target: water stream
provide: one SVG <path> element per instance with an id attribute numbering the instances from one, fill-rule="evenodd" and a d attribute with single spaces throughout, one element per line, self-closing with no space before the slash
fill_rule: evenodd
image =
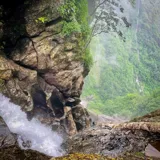
<path id="1" fill-rule="evenodd" d="M 136 4 L 137 16 L 136 25 L 135 36 L 136 44 L 136 48 L 138 56 L 138 60 L 140 63 L 140 54 L 138 40 L 138 36 L 139 26 L 139 22 L 140 18 L 139 20 L 141 6 L 141 0 L 136 0 Z"/>
<path id="2" fill-rule="evenodd" d="M 61 148 L 62 141 L 63 141 L 62 137 L 55 132 L 53 132 L 51 128 L 40 123 L 37 119 L 33 119 L 29 122 L 28 120 L 25 113 L 19 108 L 21 107 L 10 102 L 10 99 L 7 98 L 1 94 L 0 95 L 0 115 L 4 120 L 12 133 L 14 133 L 18 135 L 18 140 L 19 146 L 23 149 L 30 149 L 35 150 L 50 156 L 62 156 L 64 152 Z"/>

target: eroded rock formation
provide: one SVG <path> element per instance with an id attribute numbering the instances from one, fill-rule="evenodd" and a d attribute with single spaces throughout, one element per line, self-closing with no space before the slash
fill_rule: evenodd
<path id="1" fill-rule="evenodd" d="M 80 34 L 73 34 L 69 36 L 65 36 L 61 33 L 63 25 L 63 19 L 60 15 L 58 9 L 64 2 L 63 0 L 42 0 L 38 1 L 34 0 L 29 1 L 27 0 L 16 0 L 14 5 L 10 5 L 2 2 L 0 14 L 0 43 L 1 41 L 0 50 L 0 70 L 1 92 L 8 97 L 10 97 L 13 102 L 21 106 L 24 111 L 29 111 L 34 110 L 33 107 L 40 108 L 41 112 L 45 108 L 53 112 L 53 116 L 60 118 L 68 113 L 64 113 L 64 106 L 75 107 L 80 103 L 80 97 L 83 85 L 83 80 L 87 73 L 84 65 L 80 57 L 82 54 L 79 48 L 79 43 L 82 38 Z M 35 91 L 38 93 L 31 94 L 35 85 L 38 85 L 40 89 Z M 35 103 L 36 99 L 40 99 L 41 105 Z M 83 125 L 84 129 L 88 125 Z M 42 96 L 43 93 L 46 97 Z M 71 115 L 70 118 L 74 118 Z"/>

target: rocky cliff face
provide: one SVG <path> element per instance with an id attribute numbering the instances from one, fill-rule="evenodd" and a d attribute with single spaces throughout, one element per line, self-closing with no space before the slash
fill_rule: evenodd
<path id="1" fill-rule="evenodd" d="M 28 111 L 35 110 L 32 108 L 37 108 L 44 112 L 48 111 L 48 107 L 50 107 L 50 112 L 54 114 L 50 117 L 61 117 L 68 113 L 64 113 L 67 109 L 64 110 L 65 107 L 76 107 L 80 102 L 80 97 L 83 85 L 83 80 L 87 73 L 83 63 L 79 58 L 82 54 L 79 48 L 79 42 L 82 38 L 80 34 L 72 34 L 69 36 L 65 36 L 61 33 L 63 25 L 63 18 L 59 15 L 58 8 L 65 2 L 62 0 L 41 0 L 37 1 L 35 0 L 29 1 L 17 0 L 14 5 L 2 3 L 0 13 L 0 40 L 1 44 L 0 57 L 0 70 L 1 92 L 8 97 L 10 97 L 13 102 L 21 106 L 23 110 Z M 68 123 L 74 122 L 73 117 L 69 116 L 72 120 L 67 120 Z M 88 121 L 86 117 L 84 121 Z M 75 112 L 79 109 L 74 109 Z M 76 124 L 72 124 L 74 127 Z"/>

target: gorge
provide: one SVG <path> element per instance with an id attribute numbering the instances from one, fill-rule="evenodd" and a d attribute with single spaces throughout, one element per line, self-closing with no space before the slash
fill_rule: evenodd
<path id="1" fill-rule="evenodd" d="M 113 158 L 118 159 L 153 159 L 160 158 L 157 154 L 151 157 L 150 148 L 146 151 L 146 149 L 149 145 L 155 149 L 160 150 L 159 146 L 160 130 L 160 118 L 159 104 L 160 106 L 159 90 L 154 91 L 159 85 L 159 26 L 159 22 L 157 16 L 153 20 L 155 25 L 150 26 L 153 15 L 160 13 L 157 9 L 160 5 L 157 0 L 154 4 L 149 0 L 141 0 L 133 1 L 125 0 L 121 1 L 81 0 L 15 0 L 13 5 L 8 0 L 0 2 L 0 4 L 0 118 L 0 159 L 5 160 L 9 160 L 40 159 L 44 160 L 69 159 L 86 159 L 108 160 Z M 88 104 L 85 108 L 81 100 L 86 100 Z M 150 41 L 146 36 L 152 38 Z M 151 10 L 151 14 L 146 11 Z M 99 118 L 95 117 L 99 113 Z"/>

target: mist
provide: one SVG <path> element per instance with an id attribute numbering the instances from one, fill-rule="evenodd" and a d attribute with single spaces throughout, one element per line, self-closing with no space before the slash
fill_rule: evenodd
<path id="1" fill-rule="evenodd" d="M 160 26 L 158 17 L 160 4 L 158 0 L 153 3 L 151 0 L 135 0 L 132 4 L 130 0 L 120 0 L 117 6 L 113 7 L 114 13 L 116 13 L 114 17 L 120 19 L 117 27 L 123 34 L 122 38 L 114 32 L 102 32 L 101 34 L 97 34 L 91 41 L 90 48 L 91 54 L 93 55 L 94 63 L 89 74 L 85 80 L 82 96 L 82 99 L 87 101 L 84 106 L 98 114 L 104 114 L 108 116 L 116 116 L 123 117 L 130 119 L 146 114 L 157 109 L 158 107 L 158 98 L 154 97 L 154 93 L 158 97 L 158 89 L 160 85 L 159 73 L 160 62 L 159 64 L 160 54 L 160 46 L 159 42 L 160 37 L 159 30 Z M 105 19 L 104 17 L 98 21 L 98 30 L 100 25 L 104 26 Z M 123 18 L 124 16 L 131 25 L 127 28 L 123 22 Z M 100 12 L 106 10 L 109 12 L 108 7 L 103 6 L 97 11 Z M 92 100 L 88 100 L 86 99 L 92 95 Z M 154 105 L 146 103 L 151 101 Z M 125 41 L 122 40 L 125 36 Z M 92 22 L 90 26 L 93 26 Z M 115 22 L 111 20 L 112 23 Z"/>

